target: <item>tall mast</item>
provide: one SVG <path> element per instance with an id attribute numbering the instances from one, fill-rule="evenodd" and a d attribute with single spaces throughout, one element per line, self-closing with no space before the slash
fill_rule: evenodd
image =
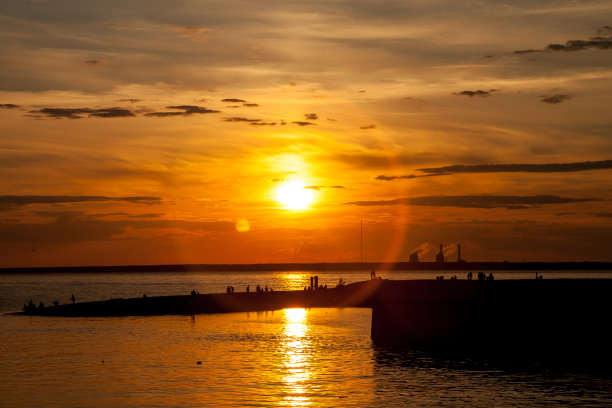
<path id="1" fill-rule="evenodd" d="M 363 263 L 363 220 L 361 220 L 360 231 L 360 262 Z"/>

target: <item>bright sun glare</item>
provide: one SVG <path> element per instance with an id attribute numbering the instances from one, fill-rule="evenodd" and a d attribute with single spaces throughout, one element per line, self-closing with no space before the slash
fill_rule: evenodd
<path id="1" fill-rule="evenodd" d="M 287 209 L 294 210 L 306 210 L 313 200 L 314 194 L 312 189 L 305 189 L 306 186 L 303 182 L 295 180 L 296 181 L 287 181 L 280 185 L 276 193 L 277 200 Z"/>

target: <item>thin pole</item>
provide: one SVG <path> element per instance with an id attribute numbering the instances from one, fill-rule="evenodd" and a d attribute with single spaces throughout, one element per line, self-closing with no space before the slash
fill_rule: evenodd
<path id="1" fill-rule="evenodd" d="M 360 262 L 363 263 L 363 220 L 361 220 L 360 235 Z"/>

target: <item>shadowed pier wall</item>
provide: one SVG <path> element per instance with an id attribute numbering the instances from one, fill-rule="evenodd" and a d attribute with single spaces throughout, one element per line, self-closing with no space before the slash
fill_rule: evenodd
<path id="1" fill-rule="evenodd" d="M 446 280 L 436 281 L 383 281 L 372 299 L 372 340 L 377 345 L 401 345 L 412 348 L 473 349 L 505 351 L 509 353 L 530 351 L 534 353 L 559 352 L 576 355 L 598 353 L 609 358 L 611 354 L 612 338 L 609 325 L 612 319 L 612 280 L 533 280 L 479 281 Z"/>

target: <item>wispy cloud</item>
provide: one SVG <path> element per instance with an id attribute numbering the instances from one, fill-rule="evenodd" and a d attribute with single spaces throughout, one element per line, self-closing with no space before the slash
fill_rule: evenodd
<path id="1" fill-rule="evenodd" d="M 178 33 L 177 38 L 188 38 L 195 42 L 207 42 L 211 37 L 206 33 L 210 33 L 214 29 L 204 27 L 188 26 L 167 25 L 168 28 Z"/>
<path id="2" fill-rule="evenodd" d="M 253 123 L 260 122 L 263 120 L 261 119 L 254 119 L 242 117 L 228 117 L 221 119 L 226 122 L 242 122 Z"/>
<path id="3" fill-rule="evenodd" d="M 374 178 L 377 180 L 386 181 L 390 181 L 398 179 L 412 179 L 422 177 L 449 175 L 460 173 L 490 173 L 513 172 L 542 173 L 571 172 L 594 170 L 612 169 L 612 160 L 605 160 L 603 161 L 593 161 L 566 163 L 525 164 L 491 164 L 469 165 L 454 165 L 431 168 L 422 168 L 416 170 L 426 174 L 393 176 L 381 175 Z"/>
<path id="4" fill-rule="evenodd" d="M 365 130 L 367 130 L 376 129 L 376 125 L 374 124 L 370 124 L 362 126 L 361 125 L 360 129 Z"/>
<path id="5" fill-rule="evenodd" d="M 514 54 L 549 53 L 547 52 L 573 52 L 591 49 L 598 49 L 603 50 L 612 49 L 612 30 L 610 30 L 610 26 L 603 26 L 596 30 L 596 35 L 587 40 L 569 40 L 564 43 L 566 44 L 550 44 L 542 49 L 527 49 L 514 51 Z"/>
<path id="6" fill-rule="evenodd" d="M 245 103 L 248 101 L 242 100 L 244 99 L 230 98 L 226 98 L 221 100 L 221 101 L 227 103 Z"/>
<path id="7" fill-rule="evenodd" d="M 463 196 L 426 196 L 406 198 L 401 198 L 390 200 L 362 201 L 349 202 L 344 204 L 363 206 L 380 206 L 401 205 L 424 206 L 441 206 L 467 208 L 495 208 L 518 209 L 526 209 L 551 204 L 560 204 L 580 202 L 600 201 L 596 198 L 580 198 L 562 197 L 551 195 L 515 196 L 475 195 L 465 195 Z"/>
<path id="8" fill-rule="evenodd" d="M 311 185 L 313 186 L 308 186 L 304 187 L 305 189 L 320 190 L 326 188 L 338 189 L 342 189 L 346 188 L 346 187 L 339 185 L 330 186 L 320 185 Z"/>
<path id="9" fill-rule="evenodd" d="M 5 109 L 13 109 L 20 108 L 20 105 L 13 104 L 7 103 L 9 104 L 0 104 L 0 108 Z"/>
<path id="10" fill-rule="evenodd" d="M 87 117 L 98 117 L 102 118 L 123 117 L 130 117 L 137 116 L 131 110 L 118 107 L 111 107 L 107 108 L 95 108 L 97 109 L 89 108 L 45 108 L 30 111 L 30 113 L 44 115 L 48 117 L 60 119 L 62 118 L 73 119 L 79 119 L 84 117 L 81 115 L 87 115 Z"/>
<path id="11" fill-rule="evenodd" d="M 307 120 L 318 120 L 319 118 L 318 114 L 314 113 L 308 113 L 304 115 Z"/>
<path id="12" fill-rule="evenodd" d="M 451 94 L 460 96 L 477 97 L 490 97 L 493 92 L 497 92 L 499 90 L 493 89 L 487 91 L 483 90 L 476 90 L 474 91 L 470 90 L 466 90 L 459 92 L 454 92 Z"/>
<path id="13" fill-rule="evenodd" d="M 162 197 L 150 196 L 116 197 L 104 196 L 65 196 L 59 195 L 55 196 L 35 195 L 5 195 L 0 197 L 0 210 L 4 211 L 31 204 L 63 204 L 70 203 L 93 202 L 104 202 L 117 201 L 151 205 L 152 204 L 161 204 Z"/>
<path id="14" fill-rule="evenodd" d="M 298 125 L 302 127 L 305 126 L 316 125 L 315 123 L 303 121 L 294 121 L 291 123 Z"/>
<path id="15" fill-rule="evenodd" d="M 177 105 L 175 106 L 167 106 L 166 109 L 171 109 L 182 110 L 179 112 L 150 112 L 145 114 L 145 116 L 152 117 L 161 117 L 184 116 L 189 116 L 193 114 L 201 114 L 216 113 L 220 113 L 220 111 L 206 108 L 204 107 L 192 105 Z"/>
<path id="16" fill-rule="evenodd" d="M 558 95 L 546 96 L 541 96 L 541 97 L 540 101 L 545 103 L 552 104 L 558 104 L 562 102 L 571 98 L 571 95 L 563 94 L 556 94 Z"/>

